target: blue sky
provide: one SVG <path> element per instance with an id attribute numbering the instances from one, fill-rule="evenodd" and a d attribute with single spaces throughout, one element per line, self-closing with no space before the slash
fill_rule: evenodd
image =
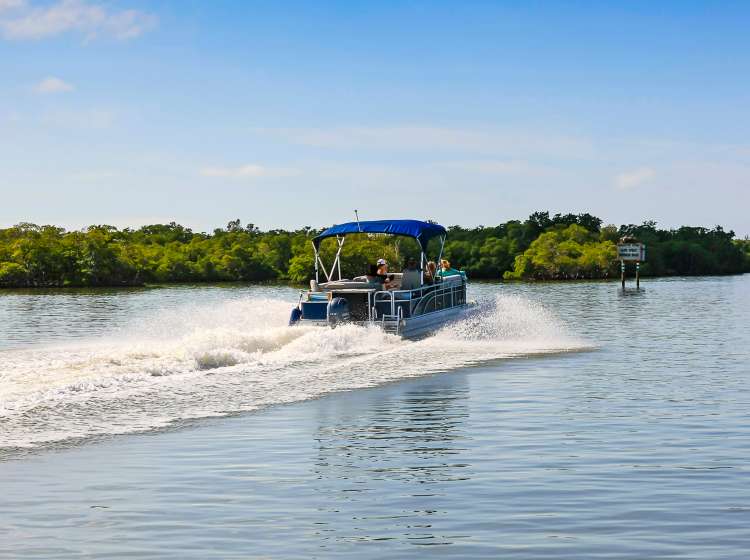
<path id="1" fill-rule="evenodd" d="M 664 226 L 721 224 L 743 236 L 750 233 L 750 2 L 299 2 L 88 0 L 0 0 L 0 227 L 26 220 L 75 228 L 97 223 L 131 226 L 174 220 L 200 230 L 211 230 L 236 217 L 264 228 L 326 225 L 351 219 L 355 207 L 363 218 L 405 217 L 432 218 L 446 224 L 494 224 L 539 210 L 592 213 L 616 224 L 655 220 Z"/>

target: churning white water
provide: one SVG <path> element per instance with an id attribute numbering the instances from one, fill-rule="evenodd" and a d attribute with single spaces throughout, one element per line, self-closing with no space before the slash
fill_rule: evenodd
<path id="1" fill-rule="evenodd" d="M 254 410 L 265 406 L 313 398 L 331 392 L 368 387 L 399 379 L 455 369 L 482 362 L 532 354 L 571 351 L 585 348 L 585 343 L 568 334 L 563 324 L 543 307 L 519 296 L 498 296 L 480 305 L 469 317 L 448 326 L 434 336 L 417 341 L 405 341 L 376 329 L 345 325 L 333 330 L 319 327 L 287 327 L 290 302 L 279 299 L 250 298 L 205 305 L 190 305 L 151 314 L 150 318 L 130 323 L 117 335 L 80 343 L 0 351 L 0 448 L 29 447 L 74 439 L 139 431 L 167 426 L 183 420 Z"/>

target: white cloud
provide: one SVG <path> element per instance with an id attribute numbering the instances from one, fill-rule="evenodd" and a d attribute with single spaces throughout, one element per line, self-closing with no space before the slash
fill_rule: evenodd
<path id="1" fill-rule="evenodd" d="M 157 25 L 157 18 L 153 15 L 135 10 L 127 10 L 115 11 L 103 5 L 90 3 L 86 0 L 60 0 L 54 3 L 40 6 L 34 6 L 22 0 L 0 0 L 0 12 L 16 8 L 0 19 L 0 31 L 6 39 L 25 40 L 46 38 L 70 32 L 82 33 L 88 40 L 103 35 L 121 39 L 129 39 L 140 35 Z"/>
<path id="2" fill-rule="evenodd" d="M 255 164 L 248 164 L 237 167 L 206 167 L 200 170 L 200 174 L 206 177 L 244 179 L 252 179 L 274 177 L 279 177 L 295 175 L 297 171 L 287 168 L 273 168 Z"/>
<path id="3" fill-rule="evenodd" d="M 69 92 L 75 89 L 73 85 L 57 77 L 47 77 L 36 85 L 34 89 L 37 93 L 44 94 L 49 94 Z"/>
<path id="4" fill-rule="evenodd" d="M 655 177 L 655 172 L 652 168 L 646 167 L 643 167 L 619 174 L 615 178 L 615 184 L 618 189 L 623 190 L 629 190 L 639 186 L 649 181 Z"/>

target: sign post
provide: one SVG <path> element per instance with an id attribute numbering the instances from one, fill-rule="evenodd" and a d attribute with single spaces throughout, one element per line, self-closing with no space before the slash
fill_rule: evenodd
<path id="1" fill-rule="evenodd" d="M 625 288 L 625 278 L 626 262 L 635 262 L 635 266 L 636 272 L 635 276 L 636 280 L 636 289 L 640 289 L 640 263 L 646 261 L 646 248 L 644 244 L 636 241 L 634 238 L 623 237 L 617 246 L 618 258 L 621 263 L 621 284 L 623 291 Z"/>
<path id="2" fill-rule="evenodd" d="M 636 262 L 636 288 L 639 289 L 639 275 L 640 261 Z"/>

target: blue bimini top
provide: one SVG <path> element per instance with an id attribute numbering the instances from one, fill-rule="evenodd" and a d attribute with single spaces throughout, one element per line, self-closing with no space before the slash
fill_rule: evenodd
<path id="1" fill-rule="evenodd" d="M 447 234 L 445 229 L 442 225 L 415 220 L 377 220 L 371 221 L 350 222 L 333 226 L 327 229 L 313 239 L 316 248 L 318 248 L 322 240 L 326 238 L 356 233 L 381 233 L 411 237 L 416 239 L 425 252 L 427 244 L 431 238 Z"/>

